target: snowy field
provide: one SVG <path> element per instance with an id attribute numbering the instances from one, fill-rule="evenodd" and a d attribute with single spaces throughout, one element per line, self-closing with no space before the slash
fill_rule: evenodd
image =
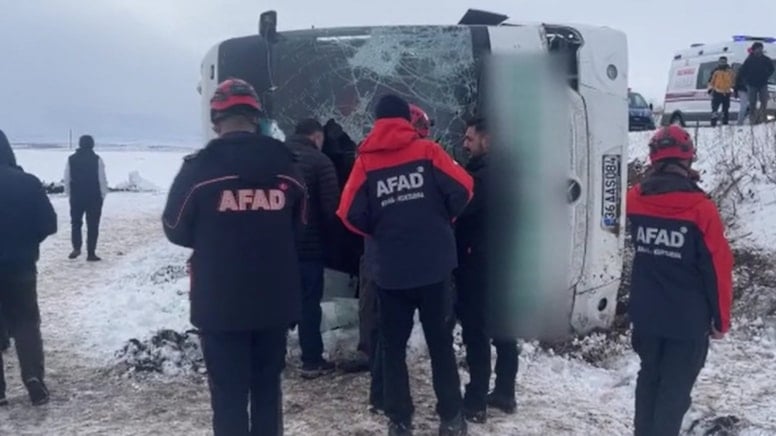
<path id="1" fill-rule="evenodd" d="M 42 408 L 31 408 L 20 385 L 16 360 L 11 351 L 5 355 L 11 406 L 0 410 L 0 435 L 209 435 L 209 398 L 204 377 L 187 365 L 189 359 L 172 348 L 159 351 L 169 364 L 161 374 L 141 377 L 127 373 L 126 362 L 116 357 L 130 339 L 145 341 L 163 328 L 183 333 L 191 327 L 188 322 L 187 280 L 183 267 L 188 252 L 166 243 L 159 223 L 166 190 L 179 167 L 184 151 L 103 151 L 110 186 L 123 182 L 135 170 L 161 190 L 155 193 L 111 193 L 105 202 L 99 252 L 105 261 L 95 264 L 65 259 L 70 248 L 67 198 L 55 195 L 51 197 L 59 217 L 59 232 L 44 243 L 39 264 L 39 291 L 51 402 Z M 611 339 L 598 334 L 575 343 L 576 353 L 561 355 L 527 343 L 520 361 L 518 414 L 509 417 L 491 410 L 487 425 L 470 425 L 470 435 L 632 435 L 633 394 L 638 363 L 625 334 Z M 756 281 L 747 283 L 741 301 L 757 301 L 757 306 L 737 304 L 733 331 L 725 340 L 712 343 L 708 361 L 694 392 L 694 403 L 685 423 L 687 435 L 776 435 L 776 283 Z M 774 158 L 770 177 L 776 176 L 776 131 L 700 130 L 698 167 L 702 172 L 706 189 L 718 189 L 736 248 L 761 250 L 772 265 L 776 258 L 776 182 L 758 174 L 761 159 Z M 368 413 L 366 406 L 368 375 L 339 374 L 312 381 L 303 381 L 296 372 L 298 345 L 292 334 L 288 369 L 284 380 L 286 435 L 384 435 L 385 419 Z M 416 435 L 436 434 L 433 393 L 423 339 L 417 328 L 410 345 L 411 378 L 417 410 Z M 61 150 L 17 150 L 18 162 L 46 182 L 61 180 L 67 151 Z M 355 331 L 341 329 L 326 333 L 327 349 L 339 358 L 354 349 Z M 632 134 L 631 158 L 644 157 L 648 134 Z M 738 181 L 730 189 L 723 189 L 728 178 Z M 463 382 L 469 379 L 465 370 L 460 370 Z M 739 423 L 725 431 L 727 421 Z M 755 292 L 760 298 L 745 298 Z"/>

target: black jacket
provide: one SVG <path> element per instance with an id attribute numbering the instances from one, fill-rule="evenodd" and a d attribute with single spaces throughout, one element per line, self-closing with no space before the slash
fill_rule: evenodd
<path id="1" fill-rule="evenodd" d="M 82 147 L 69 157 L 66 171 L 65 182 L 67 191 L 72 201 L 92 203 L 90 202 L 102 201 L 107 190 L 106 183 L 104 179 L 104 167 L 100 157 L 90 148 L 84 148 Z"/>
<path id="2" fill-rule="evenodd" d="M 39 244 L 48 236 L 57 232 L 57 216 L 46 194 L 41 182 L 34 176 L 23 172 L 16 164 L 13 152 L 1 131 L 0 133 L 0 270 L 19 272 L 34 271 L 39 255 Z"/>
<path id="3" fill-rule="evenodd" d="M 714 204 L 693 182 L 683 175 L 661 171 L 651 175 L 629 191 L 627 199 L 627 215 L 631 225 L 631 235 L 636 251 L 633 263 L 629 307 L 629 314 L 635 330 L 639 334 L 679 339 L 697 340 L 707 338 L 713 324 L 717 330 L 724 332 L 730 328 L 730 312 L 732 301 L 732 278 L 733 258 L 724 234 L 724 226 Z"/>
<path id="4" fill-rule="evenodd" d="M 260 330 L 285 326 L 298 320 L 300 313 L 301 282 L 295 243 L 296 237 L 304 222 L 305 206 L 305 188 L 292 153 L 282 142 L 252 133 L 235 133 L 212 141 L 201 151 L 186 158 L 172 185 L 163 216 L 164 232 L 172 243 L 194 249 L 190 260 L 191 298 L 191 323 L 206 331 Z"/>
<path id="5" fill-rule="evenodd" d="M 331 160 L 317 148 L 313 142 L 304 136 L 295 135 L 287 139 L 286 143 L 290 150 L 297 155 L 299 166 L 303 175 L 308 195 L 308 202 L 307 225 L 297 241 L 297 249 L 300 260 L 324 260 L 324 248 L 335 242 L 329 239 L 334 232 L 334 227 L 337 223 L 336 211 L 339 200 L 340 191 L 334 166 Z"/>
<path id="6" fill-rule="evenodd" d="M 466 167 L 467 170 L 474 180 L 474 195 L 472 200 L 456 221 L 455 229 L 459 268 L 474 269 L 484 272 L 486 266 L 487 244 L 487 238 L 486 229 L 488 224 L 487 219 L 487 197 L 488 189 L 486 189 L 489 171 L 488 166 L 488 156 L 484 155 L 470 160 Z"/>
<path id="7" fill-rule="evenodd" d="M 761 88 L 767 85 L 769 78 L 773 75 L 775 67 L 772 59 L 764 55 L 759 56 L 755 55 L 749 55 L 748 57 L 740 68 L 738 73 L 742 78 L 743 82 L 752 87 Z"/>

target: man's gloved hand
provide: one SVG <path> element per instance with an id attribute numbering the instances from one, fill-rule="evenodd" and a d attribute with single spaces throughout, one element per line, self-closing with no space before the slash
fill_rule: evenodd
<path id="1" fill-rule="evenodd" d="M 712 89 L 708 89 L 707 92 L 709 95 L 712 94 L 713 90 Z"/>

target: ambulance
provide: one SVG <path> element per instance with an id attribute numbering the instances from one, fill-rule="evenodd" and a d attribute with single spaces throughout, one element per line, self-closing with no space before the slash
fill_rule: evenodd
<path id="1" fill-rule="evenodd" d="M 572 238 L 564 265 L 568 265 L 566 285 L 553 291 L 563 302 L 539 308 L 545 316 L 563 324 L 566 335 L 581 334 L 609 327 L 614 320 L 622 269 L 624 238 L 624 203 L 628 141 L 628 57 L 625 33 L 606 27 L 586 25 L 517 23 L 505 15 L 470 9 L 456 25 L 359 26 L 277 31 L 277 14 L 272 10 L 261 15 L 258 34 L 236 37 L 216 44 L 202 60 L 200 85 L 203 137 L 213 138 L 208 103 L 218 83 L 233 76 L 247 80 L 256 88 L 269 116 L 276 122 L 279 138 L 291 133 L 296 120 L 313 116 L 321 121 L 336 120 L 357 143 L 370 131 L 374 101 L 385 93 L 395 93 L 426 110 L 434 121 L 433 137 L 455 155 L 463 138 L 466 119 L 481 110 L 484 60 L 491 54 L 517 54 L 530 51 L 556 54 L 563 60 L 560 65 L 571 120 L 564 128 L 568 129 L 568 144 L 558 144 L 563 154 L 568 191 L 566 224 Z"/>
<path id="2" fill-rule="evenodd" d="M 748 50 L 755 41 L 763 42 L 765 54 L 772 58 L 776 58 L 776 38 L 736 35 L 730 41 L 710 44 L 692 44 L 689 48 L 677 51 L 673 58 L 669 72 L 668 83 L 664 103 L 664 113 L 661 119 L 661 125 L 678 124 L 685 126 L 706 126 L 711 124 L 711 97 L 707 91 L 708 83 L 720 57 L 725 56 L 736 73 L 749 54 Z M 769 80 L 770 97 L 767 118 L 772 121 L 776 112 L 776 73 Z M 741 100 L 732 97 L 730 109 L 731 125 L 737 118 Z"/>

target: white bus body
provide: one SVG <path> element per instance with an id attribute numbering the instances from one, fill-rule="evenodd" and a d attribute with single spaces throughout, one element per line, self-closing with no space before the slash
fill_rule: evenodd
<path id="1" fill-rule="evenodd" d="M 490 53 L 518 53 L 522 50 L 539 50 L 563 53 L 567 60 L 568 104 L 572 112 L 571 143 L 564 147 L 568 165 L 569 192 L 575 192 L 569 200 L 569 224 L 572 236 L 567 288 L 560 291 L 568 303 L 565 308 L 547 308 L 547 316 L 560 318 L 567 324 L 567 334 L 582 334 L 609 327 L 614 319 L 621 276 L 624 239 L 624 201 L 627 172 L 628 126 L 627 44 L 624 33 L 610 28 L 578 25 L 519 24 L 502 21 L 496 24 L 472 22 L 450 26 L 392 26 L 333 28 L 281 32 L 270 53 L 263 37 L 255 35 L 224 41 L 211 49 L 203 59 L 201 84 L 203 132 L 206 140 L 213 137 L 208 105 L 217 83 L 229 77 L 240 77 L 252 83 L 262 97 L 271 99 L 270 115 L 287 134 L 298 118 L 313 116 L 324 122 L 331 117 L 337 120 L 357 143 L 370 129 L 373 99 L 388 91 L 398 93 L 426 110 L 435 121 L 433 136 L 449 150 L 459 150 L 467 117 L 476 112 L 481 103 L 478 91 L 482 59 Z M 269 72 L 267 58 L 274 64 Z"/>

